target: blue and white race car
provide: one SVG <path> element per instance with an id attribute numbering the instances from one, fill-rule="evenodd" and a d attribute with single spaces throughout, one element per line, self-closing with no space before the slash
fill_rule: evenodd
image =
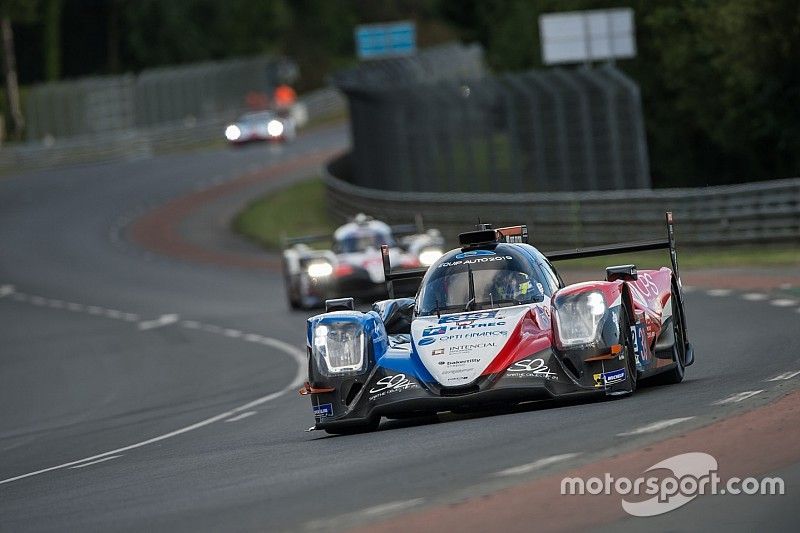
<path id="1" fill-rule="evenodd" d="M 382 417 L 402 418 L 580 394 L 623 395 L 634 393 L 640 380 L 654 378 L 667 383 L 681 382 L 686 367 L 693 363 L 694 353 L 688 340 L 671 216 L 668 212 L 666 239 L 543 254 L 528 244 L 526 226 L 494 229 L 487 225 L 460 235 L 461 247 L 444 254 L 427 269 L 392 273 L 388 246 L 383 247 L 383 266 L 390 299 L 376 302 L 368 313 L 355 311 L 352 297 L 326 301 L 326 312 L 307 320 L 308 380 L 299 393 L 311 397 L 316 429 L 338 434 L 376 429 Z M 550 261 L 668 248 L 673 267 L 638 271 L 634 265 L 608 266 L 604 280 L 565 285 Z M 424 275 L 415 298 L 395 298 L 394 283 Z"/>

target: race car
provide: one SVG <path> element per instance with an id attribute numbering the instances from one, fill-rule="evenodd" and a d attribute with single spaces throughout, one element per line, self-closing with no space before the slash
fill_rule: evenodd
<path id="1" fill-rule="evenodd" d="M 529 244 L 526 225 L 494 229 L 489 224 L 459 235 L 460 247 L 441 256 L 429 268 L 401 273 L 392 273 L 389 250 L 383 249 L 383 266 L 391 299 L 376 302 L 368 312 L 355 311 L 351 298 L 326 301 L 326 312 L 307 319 L 308 380 L 299 392 L 311 399 L 316 428 L 336 435 L 377 429 L 381 417 L 404 418 L 450 411 L 462 412 L 490 406 L 582 395 L 630 395 L 643 379 L 675 384 L 683 380 L 685 368 L 694 362 L 694 351 L 688 339 L 671 213 L 667 213 L 667 235 L 665 239 L 544 253 Z M 634 265 L 608 266 L 604 280 L 566 285 L 552 265 L 554 261 L 657 249 L 669 249 L 672 269 L 638 270 Z M 415 298 L 394 294 L 394 282 L 423 275 Z"/>
<path id="2" fill-rule="evenodd" d="M 363 214 L 358 214 L 348 223 L 338 228 L 332 235 L 318 235 L 286 239 L 282 265 L 289 306 L 294 309 L 305 309 L 323 305 L 326 300 L 346 295 L 366 298 L 387 296 L 381 250 L 382 245 L 388 246 L 389 258 L 404 269 L 430 265 L 442 255 L 444 241 L 439 231 L 434 229 L 424 230 L 420 219 L 416 225 L 391 226 Z M 333 244 L 330 250 L 318 250 L 310 247 L 309 243 L 333 240 Z"/>
<path id="3" fill-rule="evenodd" d="M 296 126 L 295 119 L 287 113 L 282 114 L 272 111 L 261 111 L 244 114 L 235 121 L 227 126 L 224 133 L 229 144 L 236 145 L 257 141 L 286 141 L 294 139 L 296 135 Z"/>

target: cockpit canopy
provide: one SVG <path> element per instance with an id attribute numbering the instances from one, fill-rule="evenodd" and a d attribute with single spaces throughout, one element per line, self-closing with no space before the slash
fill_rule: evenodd
<path id="1" fill-rule="evenodd" d="M 380 249 L 381 245 L 386 244 L 391 247 L 396 245 L 389 226 L 381 221 L 371 220 L 358 220 L 344 225 L 337 229 L 334 235 L 334 253 L 357 253 L 366 251 L 368 249 Z"/>
<path id="2" fill-rule="evenodd" d="M 417 301 L 417 311 L 420 316 L 495 308 L 542 301 L 548 282 L 534 263 L 533 256 L 515 245 L 501 243 L 488 248 L 464 251 L 457 249 L 446 254 L 430 267 L 422 282 Z"/>

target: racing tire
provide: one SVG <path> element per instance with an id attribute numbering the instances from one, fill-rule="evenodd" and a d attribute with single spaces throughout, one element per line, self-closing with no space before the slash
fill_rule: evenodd
<path id="1" fill-rule="evenodd" d="M 626 360 L 626 369 L 629 376 L 630 388 L 629 394 L 632 394 L 636 391 L 638 382 L 638 373 L 636 363 L 636 356 L 634 348 L 634 342 L 631 333 L 631 327 L 633 323 L 630 318 L 630 312 L 628 306 L 623 306 L 624 314 L 620 320 L 622 324 L 627 324 L 623 332 L 623 338 L 620 340 L 625 348 Z"/>
<path id="2" fill-rule="evenodd" d="M 376 417 L 363 424 L 343 426 L 341 427 L 329 427 L 324 429 L 325 432 L 332 435 L 350 435 L 373 432 L 378 429 L 380 422 L 380 417 Z"/>
<path id="3" fill-rule="evenodd" d="M 683 381 L 685 374 L 686 346 L 686 337 L 684 329 L 684 320 L 677 296 L 678 292 L 675 284 L 673 280 L 671 292 L 672 320 L 674 337 L 673 349 L 673 357 L 676 364 L 673 368 L 665 372 L 659 376 L 657 381 L 661 384 L 676 384 Z"/>
<path id="4" fill-rule="evenodd" d="M 287 302 L 291 310 L 302 310 L 302 304 L 296 293 L 299 291 L 295 291 L 293 278 L 288 271 L 288 267 L 284 261 L 283 267 L 284 277 L 284 283 L 286 292 Z"/>

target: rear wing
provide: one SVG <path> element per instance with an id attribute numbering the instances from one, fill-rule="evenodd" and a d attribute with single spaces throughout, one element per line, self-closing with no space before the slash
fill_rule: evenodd
<path id="1" fill-rule="evenodd" d="M 666 212 L 665 217 L 667 233 L 666 238 L 662 239 L 630 242 L 555 251 L 543 253 L 549 261 L 558 261 L 601 256 L 662 249 L 668 249 L 669 251 L 672 269 L 677 279 L 680 279 L 676 247 L 675 243 L 672 212 Z"/>

